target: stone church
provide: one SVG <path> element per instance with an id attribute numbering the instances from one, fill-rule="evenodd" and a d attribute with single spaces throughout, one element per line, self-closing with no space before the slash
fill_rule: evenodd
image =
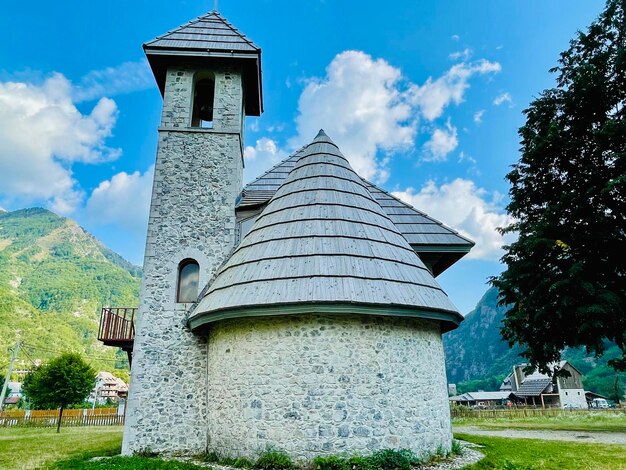
<path id="1" fill-rule="evenodd" d="M 260 116 L 263 111 L 261 50 L 215 10 L 143 45 L 163 100 L 139 312 L 136 320 L 131 381 L 123 445 L 125 455 L 142 450 L 200 453 L 208 449 L 225 455 L 253 457 L 270 446 L 298 458 L 346 452 L 367 454 L 382 448 L 409 448 L 420 454 L 432 453 L 440 446 L 449 449 L 452 440 L 441 334 L 457 327 L 462 317 L 434 278 L 466 254 L 474 244 L 458 233 L 358 176 L 335 143 L 322 130 L 309 144 L 244 187 L 243 182 L 244 116 Z"/>

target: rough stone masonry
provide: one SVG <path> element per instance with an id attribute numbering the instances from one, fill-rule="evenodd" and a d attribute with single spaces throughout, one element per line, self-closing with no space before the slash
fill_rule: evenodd
<path id="1" fill-rule="evenodd" d="M 200 264 L 200 286 L 205 285 L 217 268 L 232 250 L 235 242 L 235 200 L 242 187 L 243 162 L 241 136 L 242 122 L 242 92 L 241 73 L 235 70 L 223 69 L 215 71 L 216 91 L 213 129 L 189 128 L 192 92 L 195 69 L 172 66 L 167 74 L 150 213 L 139 314 L 136 332 L 127 417 L 123 443 L 123 453 L 127 454 L 141 450 L 203 452 L 207 445 L 207 385 L 206 339 L 191 332 L 186 326 L 187 312 L 191 304 L 176 303 L 176 292 L 178 265 L 183 259 L 192 258 Z"/>
<path id="2" fill-rule="evenodd" d="M 208 413 L 209 447 L 225 455 L 241 455 L 253 458 L 266 447 L 279 448 L 298 458 L 311 458 L 317 455 L 347 452 L 367 454 L 385 448 L 408 448 L 421 455 L 434 454 L 440 446 L 450 449 L 452 439 L 440 326 L 428 320 L 367 316 L 317 316 L 313 315 L 227 320 L 216 324 L 208 336 Z"/>

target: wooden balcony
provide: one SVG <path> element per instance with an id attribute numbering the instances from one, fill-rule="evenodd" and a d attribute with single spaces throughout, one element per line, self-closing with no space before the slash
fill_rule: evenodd
<path id="1" fill-rule="evenodd" d="M 98 333 L 98 340 L 102 341 L 105 345 L 121 348 L 128 353 L 130 361 L 133 345 L 135 332 L 134 327 L 134 317 L 138 308 L 119 308 L 103 307 L 102 309 Z"/>

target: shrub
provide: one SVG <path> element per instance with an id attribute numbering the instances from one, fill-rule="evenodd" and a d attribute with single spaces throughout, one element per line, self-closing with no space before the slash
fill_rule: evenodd
<path id="1" fill-rule="evenodd" d="M 457 455 L 461 455 L 463 452 L 463 448 L 460 442 L 461 441 L 455 440 L 453 438 L 451 450 L 451 454 Z"/>
<path id="2" fill-rule="evenodd" d="M 217 463 L 221 460 L 220 459 L 219 455 L 215 452 L 214 451 L 210 451 L 202 454 L 198 456 L 198 460 L 202 462 L 213 463 Z"/>
<path id="3" fill-rule="evenodd" d="M 407 449 L 396 450 L 394 449 L 386 449 L 375 452 L 370 458 L 373 467 L 382 470 L 412 470 L 412 465 L 420 463 L 420 459 L 411 451 Z"/>
<path id="4" fill-rule="evenodd" d="M 289 470 L 295 468 L 295 466 L 290 457 L 283 452 L 272 449 L 269 449 L 261 454 L 254 465 L 254 468 L 266 470 Z"/>
<path id="5" fill-rule="evenodd" d="M 313 470 L 350 470 L 353 468 L 346 459 L 342 458 L 338 456 L 318 456 L 313 461 Z"/>
<path id="6" fill-rule="evenodd" d="M 210 451 L 197 456 L 197 460 L 207 463 L 214 463 L 226 466 L 231 466 L 236 468 L 240 468 L 249 469 L 254 467 L 254 463 L 250 460 L 244 457 L 226 457 L 220 456 L 216 451 Z"/>
<path id="7" fill-rule="evenodd" d="M 372 461 L 372 457 L 353 456 L 349 458 L 347 462 L 351 470 L 377 470 L 374 465 Z"/>
<path id="8" fill-rule="evenodd" d="M 437 459 L 441 459 L 446 458 L 449 452 L 441 445 L 440 444 L 437 448 L 433 457 Z"/>
<path id="9" fill-rule="evenodd" d="M 250 469 L 254 467 L 254 462 L 251 461 L 251 460 L 244 457 L 240 457 L 236 459 L 235 459 L 233 463 L 232 464 L 233 467 L 237 468 Z"/>

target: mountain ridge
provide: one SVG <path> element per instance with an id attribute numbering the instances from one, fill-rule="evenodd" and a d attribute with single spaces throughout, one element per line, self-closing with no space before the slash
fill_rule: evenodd
<path id="1" fill-rule="evenodd" d="M 125 356 L 113 348 L 107 348 L 97 341 L 99 311 L 102 306 L 136 306 L 138 302 L 141 269 L 106 247 L 92 235 L 71 219 L 60 216 L 46 209 L 38 207 L 0 213 L 0 365 L 8 355 L 8 350 L 19 338 L 23 344 L 23 365 L 28 368 L 35 359 L 46 360 L 63 351 L 74 351 L 90 357 L 93 365 L 99 369 L 111 371 L 123 376 L 127 375 L 123 368 L 127 365 Z"/>
<path id="2" fill-rule="evenodd" d="M 509 347 L 508 343 L 501 338 L 500 328 L 507 310 L 507 306 L 498 306 L 498 290 L 491 286 L 457 329 L 446 333 L 443 338 L 448 383 L 456 383 L 458 392 L 485 390 L 497 390 L 505 376 L 511 372 L 514 365 L 527 362 L 520 354 L 523 349 L 519 346 Z M 584 376 L 583 382 L 586 389 L 615 400 L 624 395 L 624 385 L 626 381 L 626 373 L 618 373 L 608 366 L 608 360 L 620 356 L 619 347 L 607 342 L 605 355 L 599 359 L 589 354 L 582 348 L 566 348 L 563 352 L 562 358 L 573 364 Z"/>

